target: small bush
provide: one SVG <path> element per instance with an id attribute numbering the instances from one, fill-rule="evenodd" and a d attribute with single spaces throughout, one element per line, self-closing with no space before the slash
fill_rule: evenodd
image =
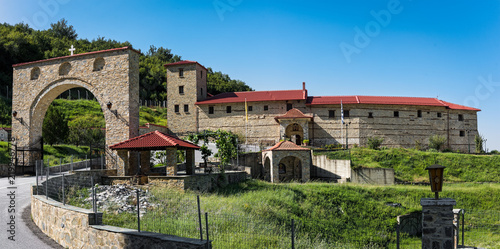
<path id="1" fill-rule="evenodd" d="M 489 153 L 491 154 L 495 154 L 493 155 L 500 154 L 500 152 L 497 150 L 493 150 Z"/>
<path id="2" fill-rule="evenodd" d="M 434 150 L 439 151 L 442 149 L 443 149 L 444 145 L 446 142 L 446 137 L 438 135 L 434 135 L 429 138 L 429 147 Z"/>
<path id="3" fill-rule="evenodd" d="M 379 149 L 380 145 L 383 143 L 384 139 L 385 138 L 375 137 L 372 137 L 368 138 L 368 147 L 371 149 Z"/>
<path id="4" fill-rule="evenodd" d="M 416 140 L 415 143 L 415 149 L 421 151 L 422 149 L 422 142 L 420 140 Z"/>

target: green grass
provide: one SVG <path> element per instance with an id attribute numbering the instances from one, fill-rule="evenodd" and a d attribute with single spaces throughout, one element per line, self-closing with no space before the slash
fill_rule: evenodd
<path id="1" fill-rule="evenodd" d="M 85 159 L 88 154 L 89 148 L 88 146 L 79 146 L 79 147 L 72 145 L 54 145 L 52 146 L 48 145 L 44 145 L 44 164 L 46 164 L 48 159 L 50 166 L 55 166 L 59 165 L 61 159 L 62 164 L 66 164 L 71 162 L 71 158 L 73 157 L 73 162 L 81 161 Z"/>
<path id="2" fill-rule="evenodd" d="M 425 152 L 412 149 L 407 149 L 395 148 L 391 149 L 375 150 L 364 148 L 352 148 L 350 157 L 352 161 L 353 167 L 392 168 L 395 170 L 395 176 L 397 180 L 409 182 L 428 181 L 428 172 L 424 169 L 433 164 L 440 164 L 446 167 L 445 172 L 445 181 L 452 182 L 500 182 L 500 155 L 474 155 L 453 153 Z M 350 155 L 341 150 L 337 152 L 320 152 L 327 154 L 330 159 L 348 159 Z"/>
<path id="3" fill-rule="evenodd" d="M 215 248 L 229 248 L 233 245 L 240 245 L 236 248 L 289 248 L 291 219 L 296 220 L 297 248 L 331 248 L 333 244 L 337 248 L 395 248 L 396 233 L 395 235 L 396 216 L 415 211 L 421 210 L 420 199 L 434 197 L 428 186 L 397 185 L 393 186 L 372 186 L 349 184 L 334 184 L 313 182 L 305 184 L 293 183 L 275 184 L 254 180 L 228 186 L 213 193 L 201 194 L 201 210 L 209 214 L 211 238 L 214 242 Z M 466 244 L 493 248 L 500 247 L 500 234 L 498 230 L 500 215 L 500 184 L 489 184 L 462 183 L 458 184 L 445 184 L 441 197 L 454 198 L 457 202 L 456 208 L 465 208 L 467 225 Z M 142 230 L 165 233 L 184 237 L 199 238 L 197 226 L 196 193 L 191 192 L 181 193 L 165 188 L 151 187 L 150 191 L 156 197 L 153 201 L 162 205 L 148 211 L 141 220 Z M 132 214 L 122 214 L 106 213 L 103 218 L 106 224 L 137 229 L 137 221 Z M 402 248 L 419 248 L 420 238 L 403 236 Z M 401 203 L 404 208 L 387 207 L 388 202 Z M 489 210 L 487 214 L 481 210 Z"/>

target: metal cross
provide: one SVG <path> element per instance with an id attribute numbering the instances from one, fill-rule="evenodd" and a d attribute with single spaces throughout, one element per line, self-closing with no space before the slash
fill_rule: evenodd
<path id="1" fill-rule="evenodd" d="M 71 47 L 69 50 L 71 53 L 72 56 L 74 54 L 72 53 L 76 50 L 73 46 L 72 44 Z"/>

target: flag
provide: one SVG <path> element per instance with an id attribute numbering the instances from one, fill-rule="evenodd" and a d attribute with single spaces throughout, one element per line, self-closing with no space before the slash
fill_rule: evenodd
<path id="1" fill-rule="evenodd" d="M 245 97 L 245 110 L 246 122 L 248 122 L 248 110 L 247 101 Z"/>
<path id="2" fill-rule="evenodd" d="M 342 100 L 341 101 L 341 119 L 343 125 L 344 123 L 344 114 Z"/>

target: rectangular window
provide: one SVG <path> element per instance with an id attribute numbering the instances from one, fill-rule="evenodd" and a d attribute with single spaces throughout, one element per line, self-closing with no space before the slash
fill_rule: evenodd
<path id="1" fill-rule="evenodd" d="M 200 71 L 200 78 L 203 78 L 203 71 Z"/>
<path id="2" fill-rule="evenodd" d="M 248 106 L 247 109 L 249 112 L 252 111 L 253 111 L 253 106 Z"/>
<path id="3" fill-rule="evenodd" d="M 334 118 L 335 116 L 335 110 L 329 110 L 329 118 Z"/>
<path id="4" fill-rule="evenodd" d="M 344 117 L 350 117 L 350 111 L 348 110 L 344 110 Z"/>
<path id="5" fill-rule="evenodd" d="M 287 111 L 291 110 L 293 107 L 292 103 L 287 103 Z"/>
<path id="6" fill-rule="evenodd" d="M 200 88 L 200 95 L 203 96 L 203 88 Z"/>
<path id="7" fill-rule="evenodd" d="M 439 118 L 443 117 L 442 116 L 442 115 L 439 111 L 437 114 L 438 119 Z"/>
<path id="8" fill-rule="evenodd" d="M 179 94 L 184 94 L 184 86 L 179 86 Z"/>
<path id="9" fill-rule="evenodd" d="M 463 114 L 459 114 L 458 117 L 458 121 L 464 121 L 464 119 Z"/>
<path id="10" fill-rule="evenodd" d="M 226 109 L 226 113 L 231 113 L 232 112 L 231 107 L 232 106 L 227 106 Z"/>
<path id="11" fill-rule="evenodd" d="M 268 111 L 268 105 L 265 105 L 264 107 L 264 111 Z"/>
<path id="12" fill-rule="evenodd" d="M 368 114 L 368 118 L 373 118 L 373 112 L 369 112 Z"/>
<path id="13" fill-rule="evenodd" d="M 183 68 L 179 68 L 179 77 L 184 77 L 183 70 Z"/>
<path id="14" fill-rule="evenodd" d="M 394 111 L 394 117 L 399 117 L 399 111 Z"/>
<path id="15" fill-rule="evenodd" d="M 417 112 L 417 117 L 420 117 L 418 118 L 422 117 L 422 112 L 423 111 L 419 110 Z"/>
<path id="16" fill-rule="evenodd" d="M 460 133 L 460 137 L 464 137 L 465 135 L 465 131 L 461 130 Z"/>
<path id="17" fill-rule="evenodd" d="M 179 113 L 179 105 L 175 105 L 174 108 L 175 113 Z"/>
<path id="18" fill-rule="evenodd" d="M 186 105 L 184 105 L 184 112 L 187 113 L 189 112 L 189 107 L 186 103 Z"/>
<path id="19" fill-rule="evenodd" d="M 209 112 L 208 110 L 209 114 L 214 114 L 214 107 L 213 106 L 209 106 Z"/>

